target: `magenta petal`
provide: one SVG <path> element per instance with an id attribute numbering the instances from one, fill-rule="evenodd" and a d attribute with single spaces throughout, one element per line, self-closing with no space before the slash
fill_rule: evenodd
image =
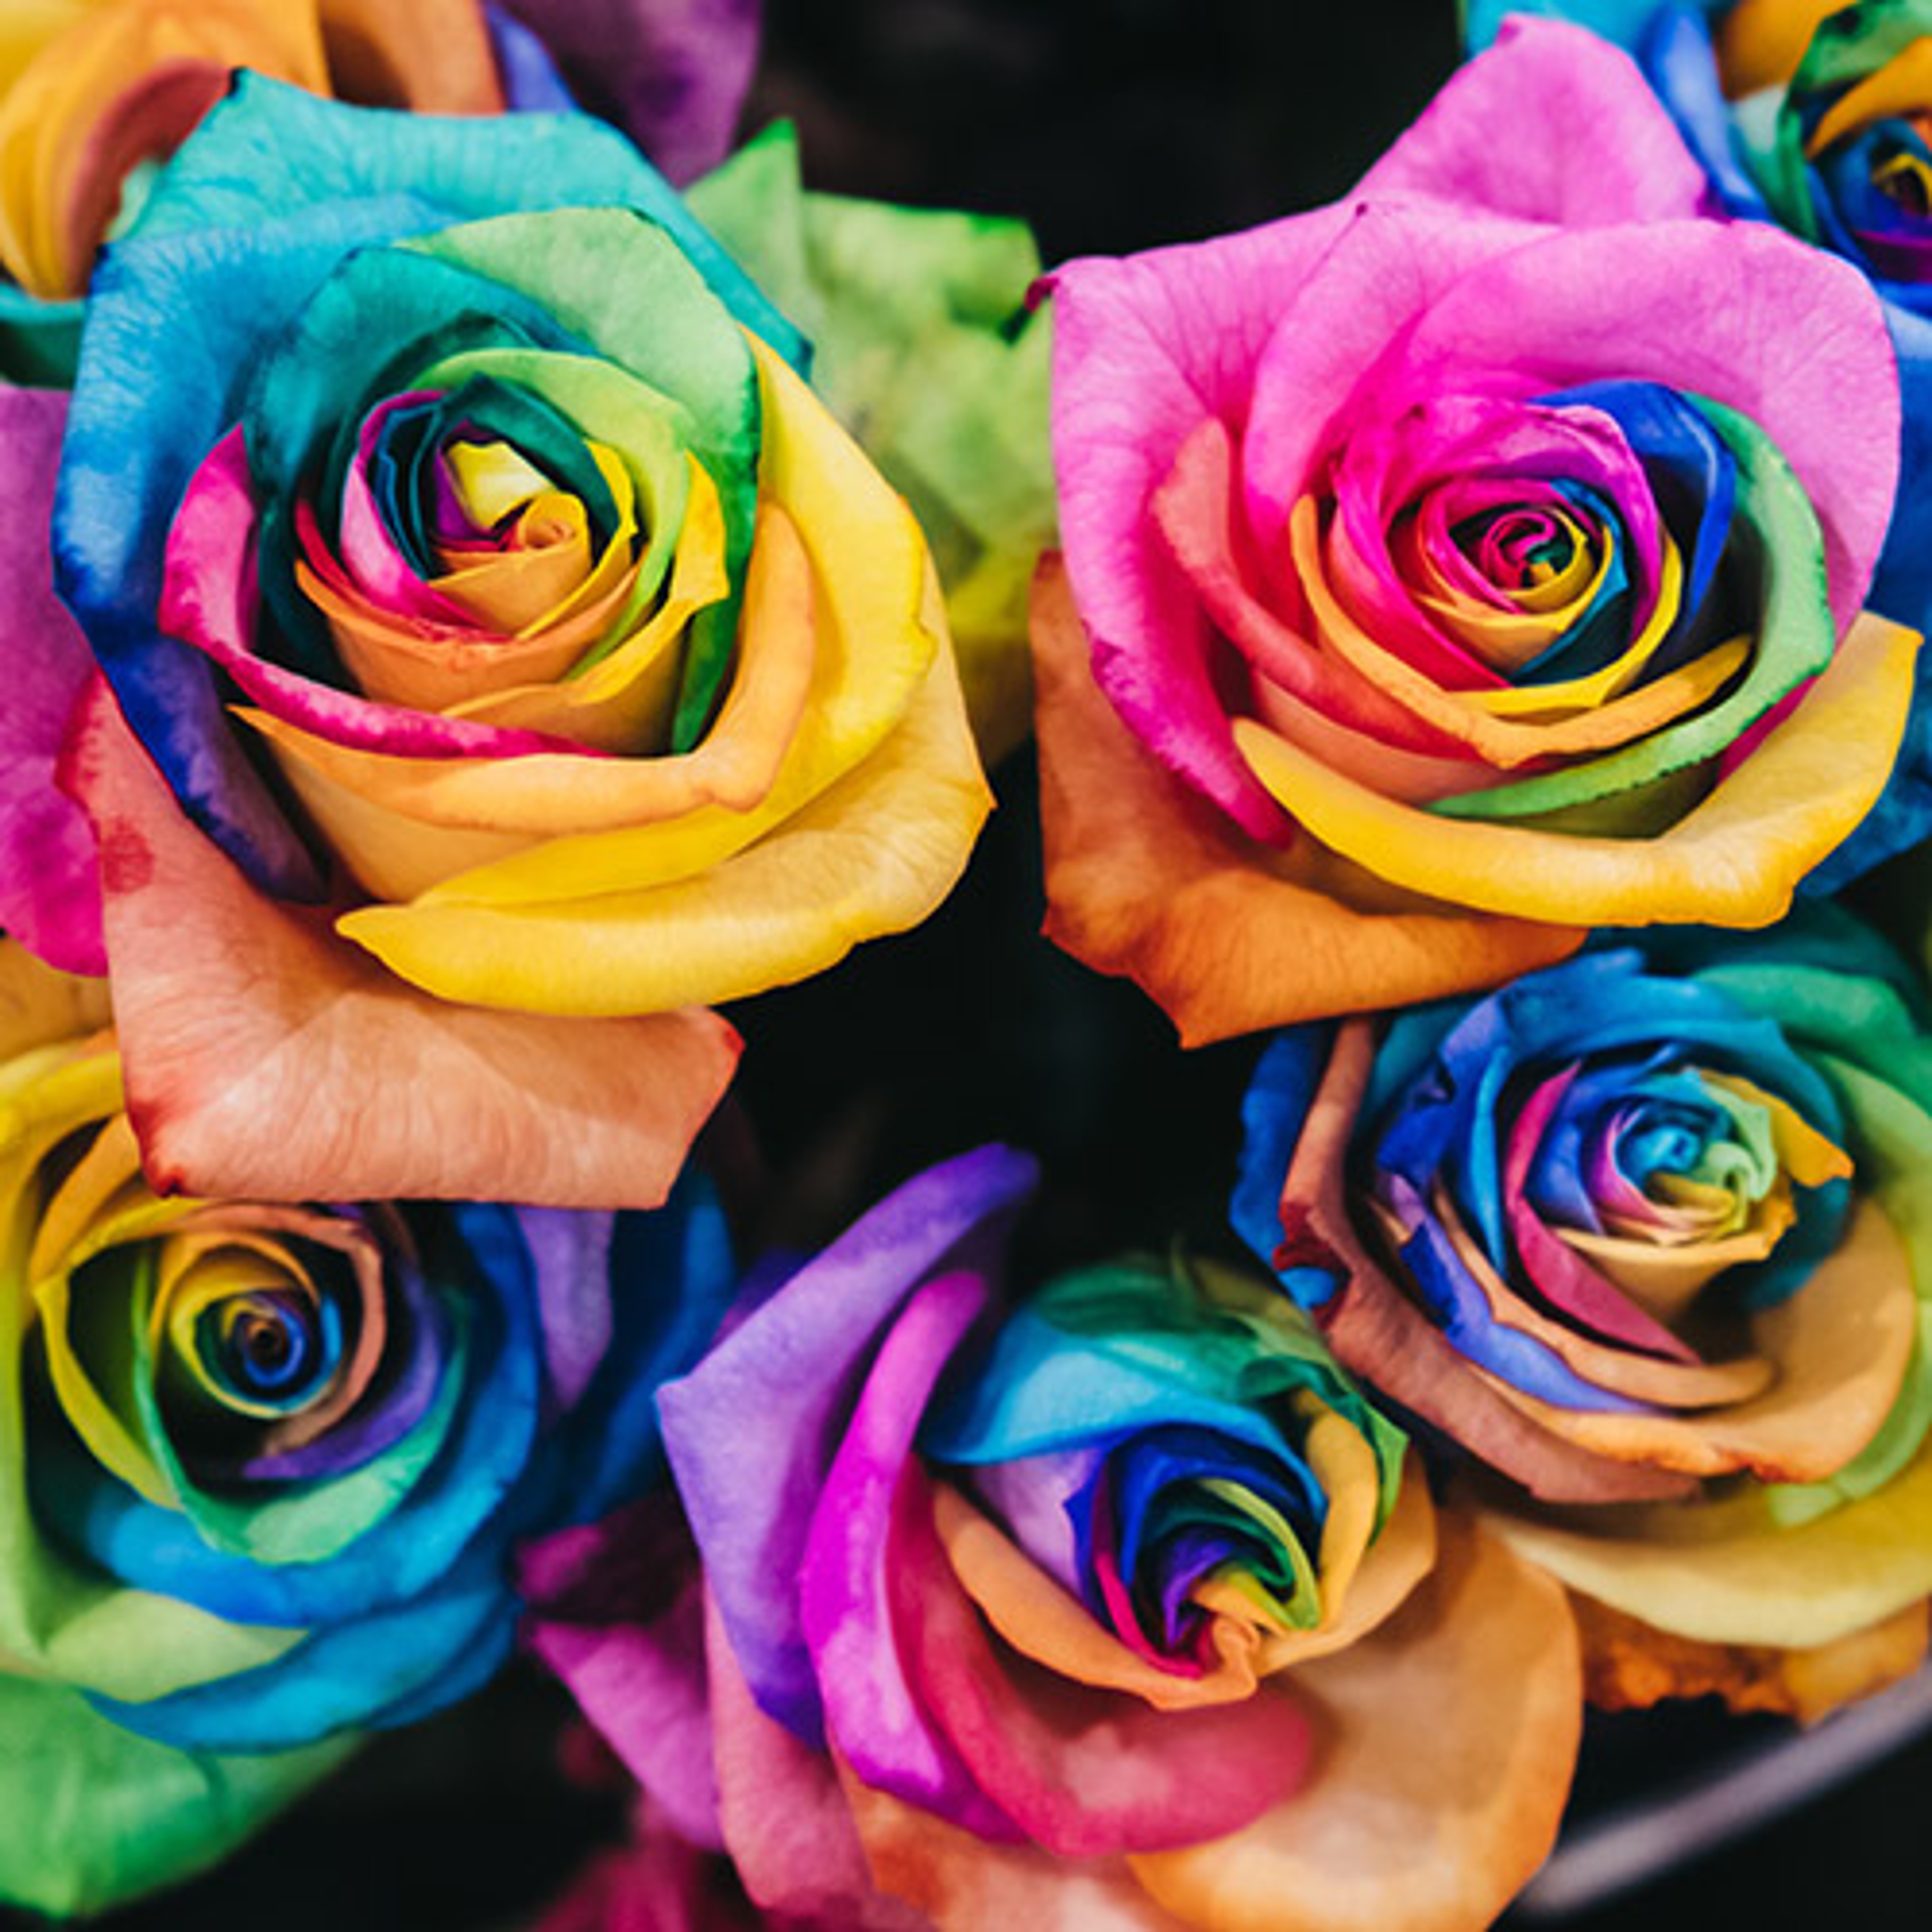
<path id="1" fill-rule="evenodd" d="M 717 1786 L 710 1745 L 709 1697 L 704 1657 L 704 1582 L 688 1533 L 668 1492 L 658 1490 L 606 1517 L 520 1545 L 515 1553 L 517 1589 L 529 1608 L 521 1633 L 525 1642 L 568 1688 L 586 1716 L 685 1838 L 712 1847 L 722 1846 Z"/>
<path id="2" fill-rule="evenodd" d="M 652 1622 L 586 1627 L 537 1618 L 526 1623 L 524 1635 L 531 1649 L 568 1688 L 580 1707 L 684 1838 L 699 1844 L 722 1847 L 716 1782 L 710 1749 L 710 1718 L 702 1665 L 703 1604 L 701 1580 L 694 1574 L 670 1610 Z"/>
<path id="3" fill-rule="evenodd" d="M 70 971 L 98 975 L 106 970 L 94 836 L 84 812 L 56 787 L 56 773 L 75 706 L 94 668 L 86 638 L 52 592 L 49 526 L 68 400 L 62 392 L 0 387 L 0 482 L 10 507 L 0 532 L 0 610 L 4 610 L 9 649 L 8 700 L 0 709 L 0 925 L 50 964 Z"/>
<path id="4" fill-rule="evenodd" d="M 802 1621 L 821 1688 L 828 1737 L 862 1780 L 992 1840 L 1014 1840 L 1013 1823 L 986 1798 L 944 1732 L 930 1723 L 908 1677 L 900 1645 L 913 1634 L 894 1628 L 898 1552 L 894 1548 L 895 1504 L 904 1482 L 920 1496 L 924 1490 L 911 1458 L 913 1440 L 938 1376 L 987 1300 L 983 1284 L 963 1274 L 932 1281 L 914 1297 L 882 1346 L 819 1498 L 798 1581 Z"/>
<path id="5" fill-rule="evenodd" d="M 357 458 L 344 475 L 340 510 L 340 558 L 350 580 L 361 593 L 378 606 L 412 617 L 444 625 L 465 622 L 468 614 L 432 590 L 407 562 L 391 536 L 368 480 L 367 470 L 386 425 L 394 414 L 432 398 L 435 392 L 407 390 L 386 399 L 369 413 L 358 431 Z"/>
<path id="6" fill-rule="evenodd" d="M 1452 370 L 1511 370 L 1523 396 L 1604 376 L 1652 381 L 1725 404 L 1752 419 L 1774 442 L 1811 498 L 1823 529 L 1832 610 L 1841 632 L 1858 613 L 1892 517 L 1899 466 L 1900 398 L 1894 352 L 1880 302 L 1863 276 L 1843 261 L 1760 224 L 1687 220 L 1556 232 L 1482 265 L 1442 292 L 1373 381 L 1393 394 L 1426 392 Z"/>
<path id="7" fill-rule="evenodd" d="M 1418 201 L 1358 205 L 1349 211 L 1353 219 L 1304 283 L 1278 291 L 1276 324 L 1255 364 L 1250 422 L 1242 442 L 1243 500 L 1252 539 L 1286 613 L 1298 607 L 1287 530 L 1294 504 L 1317 484 L 1316 466 L 1334 442 L 1334 419 L 1401 332 L 1465 277 L 1548 233 L 1545 229 L 1445 204 Z M 1458 364 L 1455 389 L 1476 389 L 1490 372 L 1478 358 Z"/>
<path id="8" fill-rule="evenodd" d="M 1508 22 L 1493 46 L 1459 71 L 1360 185 L 1359 195 L 1424 194 L 1492 212 L 1573 227 L 1696 215 L 1705 204 L 1706 178 L 1661 104 L 1628 56 L 1598 36 L 1566 23 L 1520 16 Z"/>

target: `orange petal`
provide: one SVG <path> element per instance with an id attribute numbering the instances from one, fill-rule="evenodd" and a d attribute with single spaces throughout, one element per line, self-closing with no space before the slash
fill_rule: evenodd
<path id="1" fill-rule="evenodd" d="M 1715 22 L 1719 64 L 1726 93 L 1733 100 L 1791 80 L 1818 25 L 1828 15 L 1841 9 L 1845 0 L 1736 0 Z"/>
<path id="2" fill-rule="evenodd" d="M 487 1012 L 440 1001 L 392 979 L 315 915 L 264 897 L 186 820 L 98 683 L 90 694 L 71 770 L 103 850 L 107 938 L 130 1106 L 151 1179 L 164 1190 L 272 1198 L 514 1198 L 535 1204 L 650 1208 L 662 1202 L 734 1071 L 740 1042 L 724 1020 L 702 1010 L 596 1022 Z"/>
<path id="3" fill-rule="evenodd" d="M 1295 1672 L 1293 1686 L 1326 1741 L 1316 1779 L 1246 1831 L 1183 1852 L 1135 1856 L 1128 1862 L 1155 1898 L 1189 1923 L 1220 1932 L 1478 1932 L 1487 1927 L 1548 1854 L 1562 1812 L 1580 1742 L 1582 1687 L 1574 1624 L 1562 1589 L 1466 1520 L 1445 1515 L 1438 1567 L 1397 1616 L 1360 1644 Z"/>
<path id="4" fill-rule="evenodd" d="M 1570 1599 L 1582 1642 L 1586 1695 L 1591 1704 L 1605 1709 L 1646 1708 L 1665 1699 L 1719 1695 L 1734 1712 L 1769 1712 L 1810 1723 L 1842 1705 L 1876 1692 L 1912 1672 L 1924 1658 L 1932 1625 L 1932 1605 L 1922 1600 L 1864 1630 L 1816 1646 L 1791 1648 L 1707 1642 L 1665 1632 L 1579 1593 Z"/>
<path id="5" fill-rule="evenodd" d="M 1284 855 L 1256 844 L 1160 769 L 1126 730 L 1092 680 L 1087 640 L 1058 556 L 1045 561 L 1036 582 L 1033 628 L 1050 938 L 1095 970 L 1132 978 L 1168 1012 L 1189 1046 L 1314 1018 L 1416 1002 L 1484 987 L 1569 956 L 1586 936 L 1579 930 L 1491 916 L 1396 892 L 1304 840 Z"/>
<path id="6" fill-rule="evenodd" d="M 483 8 L 473 0 L 320 0 L 320 10 L 333 93 L 361 105 L 404 108 L 425 114 L 489 114 L 502 112 L 504 101 Z"/>

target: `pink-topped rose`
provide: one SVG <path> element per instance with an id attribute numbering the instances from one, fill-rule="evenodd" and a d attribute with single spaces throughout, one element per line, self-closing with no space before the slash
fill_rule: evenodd
<path id="1" fill-rule="evenodd" d="M 1138 980 L 1192 1040 L 1464 991 L 1567 954 L 1593 926 L 1768 922 L 1877 798 L 1904 728 L 1916 638 L 1861 610 L 1891 512 L 1898 466 L 1898 386 L 1882 314 L 1860 277 L 1778 234 L 1701 219 L 1702 176 L 1622 57 L 1563 34 L 1520 36 L 1466 68 L 1352 197 L 1242 234 L 1056 271 L 1054 428 L 1066 570 L 1042 579 L 1035 622 L 1051 932 L 1088 964 Z"/>

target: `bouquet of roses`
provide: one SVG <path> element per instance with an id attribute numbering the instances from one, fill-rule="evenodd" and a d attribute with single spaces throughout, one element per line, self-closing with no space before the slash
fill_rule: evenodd
<path id="1" fill-rule="evenodd" d="M 1342 198 L 1212 239 L 1042 266 L 1021 222 L 820 194 L 787 126 L 730 151 L 758 50 L 754 7 L 71 0 L 0 39 L 0 456 L 15 503 L 0 548 L 13 702 L 0 726 L 0 1901 L 95 1912 L 208 1867 L 382 1732 L 475 1696 L 520 1654 L 574 1699 L 633 1820 L 546 1924 L 1480 1932 L 1556 1840 L 1590 1704 L 1706 1695 L 1810 1720 L 1907 1674 L 1925 1653 L 1932 1582 L 1932 994 L 1893 943 L 1827 896 L 1932 832 L 1918 646 L 1932 603 L 1917 518 L 1932 417 L 1918 272 L 1932 256 L 1932 12 L 1916 2 L 1468 8 L 1470 61 Z M 1137 999 L 1056 971 L 993 872 L 1017 856 L 1044 886 L 1046 940 L 1150 998 L 1180 1040 L 1120 1049 Z M 1109 1110 L 1212 1203 L 1173 1213 L 1094 1155 Z M 865 1035 L 964 1043 L 908 1110 L 867 1060 Z M 1184 1049 L 1235 1040 L 1247 1098 L 1171 1099 Z M 1064 1082 L 1042 1159 L 1013 1146 L 998 1096 Z"/>

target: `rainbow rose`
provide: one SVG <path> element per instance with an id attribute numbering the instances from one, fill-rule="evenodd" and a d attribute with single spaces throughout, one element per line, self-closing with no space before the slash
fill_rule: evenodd
<path id="1" fill-rule="evenodd" d="M 736 1037 L 706 1006 L 820 971 L 862 940 L 918 922 L 950 890 L 990 804 L 964 710 L 934 569 L 916 521 L 797 374 L 803 345 L 633 148 L 583 116 L 448 122 L 344 108 L 248 76 L 188 142 L 96 278 L 53 513 L 56 578 L 113 689 L 86 704 L 66 745 L 64 781 L 92 814 L 130 1100 L 152 1174 L 198 1191 L 472 1196 L 505 1186 L 558 1205 L 648 1204 L 661 1196 L 732 1070 Z M 406 1110 L 370 1105 L 385 1078 L 410 1082 Z M 308 1109 L 302 1129 L 265 1137 L 256 1124 Z"/>
<path id="2" fill-rule="evenodd" d="M 677 181 L 690 178 L 724 154 L 757 52 L 757 0 L 696 10 L 676 0 L 518 1 L 508 10 L 486 0 L 416 0 L 401 7 L 361 0 L 52 0 L 16 12 L 0 32 L 0 365 L 16 380 L 70 380 L 84 291 L 100 246 L 134 216 L 155 172 L 227 88 L 233 70 L 245 68 L 326 98 L 438 115 L 569 108 L 574 103 L 553 58 Z"/>
<path id="3" fill-rule="evenodd" d="M 622 1588 L 664 1574 L 610 1538 L 603 1594 L 580 1588 L 577 1632 L 536 1640 L 686 1831 L 728 1850 L 753 1900 L 779 1918 L 852 1927 L 942 1926 L 1471 1928 L 1486 1924 L 1549 1848 L 1576 1751 L 1580 1697 L 1573 1630 L 1559 1592 L 1461 1519 L 1437 1514 L 1399 1432 L 1370 1408 L 1285 1298 L 1223 1268 L 1130 1259 L 1060 1277 L 1001 1318 L 990 1299 L 1012 1221 L 1036 1179 L 1025 1157 L 989 1147 L 914 1178 L 760 1300 L 695 1370 L 660 1393 L 665 1444 L 704 1565 L 705 1606 L 625 1616 Z M 710 1752 L 662 1747 L 692 1721 L 672 1681 L 704 1630 Z M 1469 1798 L 1450 1812 L 1437 1802 L 1445 1780 Z M 648 1660 L 652 1614 L 666 1634 L 662 1657 Z"/>
<path id="4" fill-rule="evenodd" d="M 1923 629 L 1932 617 L 1932 536 L 1927 515 L 1932 475 L 1932 8 L 1922 0 L 1471 0 L 1466 22 L 1472 44 L 1486 44 L 1508 12 L 1552 16 L 1588 28 L 1629 52 L 1654 94 L 1654 119 L 1673 128 L 1705 176 L 1706 207 L 1739 219 L 1773 224 L 1846 262 L 1868 277 L 1881 302 L 1897 356 L 1904 408 L 1901 471 L 1895 516 L 1868 596 L 1872 608 Z M 1822 870 L 1828 888 L 1923 838 L 1932 826 L 1932 705 L 1918 704 L 1892 785 L 1860 834 Z M 1519 21 L 1509 33 L 1545 38 L 1552 63 L 1603 64 L 1618 58 L 1578 36 Z M 1578 134 L 1539 116 L 1512 139 L 1577 141 Z M 1594 218 L 1566 208 L 1564 220 Z M 1524 87 L 1544 84 L 1525 70 Z"/>
<path id="5" fill-rule="evenodd" d="M 1923 1648 L 1932 1569 L 1932 1263 L 1924 1204 L 1932 1164 L 1932 1045 L 1923 992 L 1890 950 L 1846 915 L 1820 907 L 1761 937 L 1685 933 L 1608 944 L 1490 994 L 1396 1017 L 1284 1032 L 1266 1050 L 1250 1090 L 1235 1222 L 1356 1375 L 1503 1479 L 1492 1491 L 1512 1541 L 1588 1600 L 1604 1641 L 1593 1690 L 1640 1701 L 1684 1684 L 1814 1709 L 1849 1643 L 1878 1678 L 1908 1666 Z"/>
<path id="6" fill-rule="evenodd" d="M 734 1277 L 721 1215 L 704 1183 L 693 1178 L 656 1214 L 616 1216 L 484 1204 L 333 1204 L 157 1196 L 142 1180 L 100 984 L 53 974 L 11 943 L 0 950 L 0 1087 L 7 1100 L 0 1199 L 7 1279 L 0 1299 L 0 1899 L 56 1912 L 93 1910 L 212 1862 L 341 1757 L 358 1732 L 409 1722 L 479 1688 L 511 1653 L 521 1612 L 512 1557 L 519 1540 L 608 1510 L 662 1473 L 652 1396 L 660 1378 L 688 1366 L 711 1336 Z"/>
<path id="7" fill-rule="evenodd" d="M 1564 956 L 1596 925 L 1768 923 L 1879 796 L 1906 722 L 1916 637 L 1861 611 L 1894 502 L 1898 416 L 1892 353 L 1876 300 L 1852 271 L 1771 230 L 1694 219 L 1702 178 L 1626 62 L 1558 62 L 1586 38 L 1522 36 L 1468 67 L 1349 199 L 1240 236 L 1056 270 L 1054 430 L 1066 570 L 1042 581 L 1035 628 L 1050 932 L 1090 965 L 1132 976 L 1169 1011 L 1188 1041 L 1465 991 Z M 1498 122 L 1528 100 L 1572 138 L 1504 142 Z"/>

